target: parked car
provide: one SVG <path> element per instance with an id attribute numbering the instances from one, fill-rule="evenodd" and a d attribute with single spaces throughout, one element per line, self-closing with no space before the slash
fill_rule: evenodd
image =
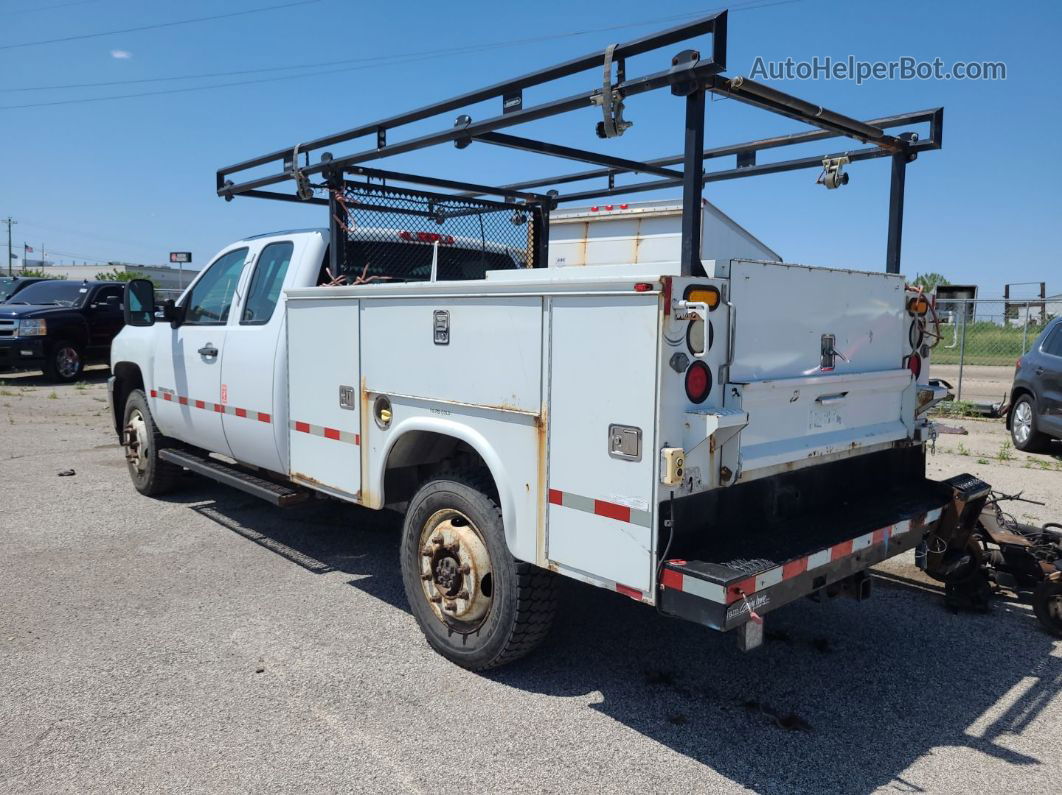
<path id="1" fill-rule="evenodd" d="M 108 361 L 112 341 L 124 325 L 122 306 L 124 284 L 108 281 L 85 281 L 43 280 L 24 288 L 0 306 L 0 370 L 23 369 L 42 369 L 49 378 L 62 382 L 75 381 L 82 373 L 86 363 Z"/>
<path id="2" fill-rule="evenodd" d="M 1055 318 L 1046 326 L 1033 343 L 1028 352 L 1017 361 L 1010 400 L 1011 407 L 1007 416 L 1007 426 L 1010 430 L 1014 446 L 1019 450 L 1033 452 L 1045 449 L 1051 439 L 1062 439 L 1062 318 Z"/>
<path id="3" fill-rule="evenodd" d="M 32 284 L 47 280 L 46 277 L 36 277 L 13 276 L 9 277 L 0 277 L 0 303 L 3 303 L 12 298 L 16 293 Z"/>

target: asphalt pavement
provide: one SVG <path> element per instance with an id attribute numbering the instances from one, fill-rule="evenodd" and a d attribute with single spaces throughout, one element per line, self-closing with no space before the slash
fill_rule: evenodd
<path id="1" fill-rule="evenodd" d="M 191 475 L 167 500 L 149 500 L 133 491 L 105 409 L 104 371 L 95 370 L 83 385 L 52 387 L 37 376 L 4 377 L 0 392 L 0 791 L 10 793 L 188 791 L 495 792 L 795 792 L 1057 792 L 1062 760 L 1062 645 L 1041 630 L 1026 603 L 1002 597 L 987 615 L 946 611 L 939 588 L 921 576 L 907 555 L 882 566 L 869 602 L 804 600 L 768 616 L 765 647 L 743 655 L 730 637 L 665 617 L 620 595 L 566 581 L 562 611 L 550 640 L 529 659 L 485 675 L 465 672 L 429 650 L 405 605 L 398 565 L 399 516 L 319 501 L 282 511 Z M 1062 519 L 1062 467 L 1056 458 L 999 457 L 1006 436 L 997 425 L 977 425 L 978 450 L 957 451 L 964 437 L 942 437 L 930 468 L 939 477 L 970 470 L 1024 486 L 1050 503 L 1030 515 Z"/>

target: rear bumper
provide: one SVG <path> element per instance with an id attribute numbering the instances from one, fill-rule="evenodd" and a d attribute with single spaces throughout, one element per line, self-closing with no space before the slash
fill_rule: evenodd
<path id="1" fill-rule="evenodd" d="M 669 560 L 663 565 L 659 586 L 659 605 L 663 612 L 723 631 L 741 626 L 749 620 L 751 610 L 761 616 L 790 602 L 847 578 L 889 558 L 916 547 L 938 523 L 949 500 L 949 489 L 942 489 L 921 495 L 918 499 L 885 507 L 884 518 L 870 525 L 844 527 L 843 520 L 825 544 L 821 530 L 815 533 L 819 543 L 800 553 L 780 560 L 762 559 L 723 564 L 705 561 Z"/>

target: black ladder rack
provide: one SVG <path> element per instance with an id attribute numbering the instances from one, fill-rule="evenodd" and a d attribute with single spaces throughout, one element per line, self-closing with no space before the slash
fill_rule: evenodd
<path id="1" fill-rule="evenodd" d="M 333 274 L 344 270 L 345 207 L 339 198 L 355 176 L 367 192 L 373 184 L 425 186 L 460 198 L 471 212 L 482 195 L 484 212 L 496 211 L 499 204 L 512 206 L 528 216 L 531 265 L 545 266 L 549 211 L 558 204 L 681 186 L 683 195 L 682 274 L 701 274 L 699 208 L 705 183 L 823 166 L 825 158 L 847 157 L 849 163 L 890 156 L 892 165 L 885 271 L 899 274 L 905 170 L 920 152 L 942 147 L 943 108 L 938 108 L 860 121 L 741 76 L 726 77 L 727 15 L 725 10 L 698 20 L 600 50 L 511 79 L 341 132 L 284 148 L 217 170 L 217 194 L 227 199 L 249 196 L 328 205 L 332 231 L 331 252 Z M 684 152 L 676 155 L 637 161 L 500 132 L 534 121 L 594 106 L 602 110 L 597 133 L 606 138 L 623 134 L 623 104 L 632 97 L 661 88 L 684 100 Z M 594 169 L 494 186 L 399 172 L 382 167 L 389 157 L 449 143 L 462 150 L 474 143 L 511 148 L 582 162 Z M 704 150 L 705 98 L 709 92 L 806 123 L 812 130 Z M 392 134 L 405 126 L 499 98 L 500 114 L 478 121 L 463 113 L 439 131 L 395 141 Z M 861 142 L 860 148 L 772 162 L 756 162 L 760 152 L 841 137 Z M 694 44 L 703 36 L 712 37 L 705 50 L 683 49 L 661 70 L 636 77 L 627 76 L 626 59 L 682 43 Z M 597 73 L 587 90 L 529 106 L 524 104 L 524 90 L 586 72 Z M 338 156 L 325 149 L 368 136 L 370 147 Z M 704 161 L 735 156 L 735 167 L 705 172 Z M 563 194 L 558 186 L 597 180 L 596 186 Z M 647 174 L 655 179 L 618 184 L 617 176 Z M 927 124 L 929 134 L 921 136 L 908 129 L 894 135 L 891 130 Z M 274 187 L 292 181 L 295 191 L 283 192 Z M 445 195 L 423 191 L 425 197 Z"/>

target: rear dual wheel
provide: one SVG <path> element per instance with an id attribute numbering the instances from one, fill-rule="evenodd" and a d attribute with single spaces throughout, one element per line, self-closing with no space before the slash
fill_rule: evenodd
<path id="1" fill-rule="evenodd" d="M 404 587 L 412 612 L 431 647 L 456 664 L 474 671 L 503 665 L 527 654 L 544 639 L 552 623 L 556 602 L 553 574 L 513 558 L 506 545 L 501 512 L 492 494 L 489 478 L 478 471 L 460 471 L 439 477 L 423 485 L 410 502 L 404 522 L 401 561 Z"/>

